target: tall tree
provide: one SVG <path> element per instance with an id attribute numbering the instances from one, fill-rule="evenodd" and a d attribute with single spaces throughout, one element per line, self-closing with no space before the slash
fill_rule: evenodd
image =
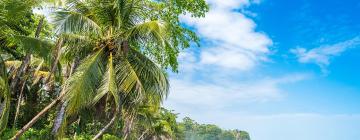
<path id="1" fill-rule="evenodd" d="M 56 99 L 37 115 L 12 138 L 17 139 L 39 119 L 44 114 L 62 100 L 68 102 L 66 109 L 66 115 L 70 116 L 77 114 L 83 109 L 97 103 L 101 99 L 107 95 L 111 96 L 115 113 L 123 111 L 120 110 L 123 102 L 140 102 L 147 96 L 157 96 L 161 102 L 167 96 L 169 87 L 164 68 L 172 68 L 173 72 L 177 70 L 177 56 L 180 49 L 189 47 L 192 42 L 198 43 L 198 39 L 194 33 L 180 24 L 179 17 L 181 14 L 188 13 L 193 16 L 201 18 L 208 9 L 206 3 L 202 0 L 195 1 L 191 0 L 182 1 L 174 0 L 153 1 L 151 0 L 100 0 L 74 1 L 70 0 L 63 9 L 56 11 L 56 15 L 55 24 L 57 33 L 67 35 L 64 39 L 65 48 L 65 57 L 73 60 L 75 56 L 81 58 L 81 63 L 74 74 L 66 81 L 60 96 Z"/>
<path id="2" fill-rule="evenodd" d="M 51 41 L 44 38 L 38 38 L 45 32 L 41 32 L 44 26 L 47 27 L 44 18 L 40 18 L 34 14 L 33 15 L 32 9 L 38 6 L 42 2 L 35 0 L 2 0 L 0 3 L 0 49 L 1 55 L 4 59 L 4 64 L 13 65 L 8 68 L 6 66 L 4 71 L 8 77 L 3 77 L 3 85 L 9 85 L 8 89 L 2 87 L 0 91 L 4 94 L 10 92 L 10 95 L 7 96 L 9 99 L 14 97 L 20 103 L 22 99 L 22 95 L 24 88 L 18 88 L 21 87 L 26 87 L 27 80 L 30 75 L 37 75 L 34 73 L 27 73 L 32 63 L 30 60 L 31 56 L 38 57 L 42 59 L 46 57 L 48 51 L 50 51 L 52 45 Z M 12 99 L 9 103 L 4 100 L 0 100 L 1 104 L 5 104 L 11 107 L 10 104 L 14 100 Z M 20 106 L 18 103 L 14 121 L 16 122 Z M 7 124 L 8 119 L 2 118 L 0 124 Z M 6 111 L 8 110 L 13 111 L 16 109 L 12 109 L 6 107 L 2 111 Z M 16 66 L 19 61 L 20 65 Z M 39 68 L 41 66 L 35 66 Z M 3 115 L 5 112 L 1 112 Z"/>

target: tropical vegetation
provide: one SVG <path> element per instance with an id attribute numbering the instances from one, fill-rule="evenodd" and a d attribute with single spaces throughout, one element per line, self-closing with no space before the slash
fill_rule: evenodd
<path id="1" fill-rule="evenodd" d="M 199 39 L 194 32 L 182 25 L 179 19 L 181 15 L 187 14 L 197 18 L 203 17 L 208 10 L 208 6 L 204 0 L 0 0 L 0 139 L 7 139 L 154 139 L 238 139 L 245 140 L 249 138 L 247 132 L 234 130 L 228 131 L 223 130 L 214 125 L 199 125 L 187 117 L 181 122 L 177 122 L 177 114 L 165 109 L 161 105 L 169 93 L 169 83 L 167 72 L 171 71 L 176 72 L 178 66 L 177 57 L 180 51 L 194 45 L 199 45 Z M 35 12 L 42 9 L 42 15 Z"/>

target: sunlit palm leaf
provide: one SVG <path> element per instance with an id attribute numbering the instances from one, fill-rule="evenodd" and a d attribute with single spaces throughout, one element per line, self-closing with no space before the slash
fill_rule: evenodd
<path id="1" fill-rule="evenodd" d="M 129 57 L 128 60 L 130 64 L 132 64 L 133 68 L 140 77 L 146 91 L 148 95 L 154 96 L 158 95 L 160 98 L 160 100 L 162 100 L 166 97 L 167 97 L 169 90 L 169 81 L 168 81 L 166 73 L 156 64 L 147 57 L 139 52 L 133 49 L 130 49 Z"/>
<path id="2" fill-rule="evenodd" d="M 111 53 L 110 56 L 108 59 L 107 71 L 106 72 L 102 80 L 101 85 L 97 92 L 98 92 L 94 99 L 94 103 L 96 103 L 103 97 L 107 94 L 110 94 L 114 99 L 116 106 L 116 108 L 117 110 L 120 105 L 119 102 L 120 101 L 116 84 L 116 79 L 115 70 L 113 64 L 113 58 Z"/>
<path id="3" fill-rule="evenodd" d="M 121 58 L 116 67 L 116 71 L 117 81 L 118 86 L 121 93 L 125 93 L 128 94 L 133 92 L 135 93 L 137 97 L 141 97 L 145 92 L 145 91 L 139 77 L 138 76 L 136 72 L 132 67 L 131 65 L 126 59 L 122 58 Z"/>
<path id="4" fill-rule="evenodd" d="M 65 88 L 65 92 L 66 96 L 65 99 L 68 100 L 68 105 L 67 112 L 68 114 L 72 114 L 76 113 L 82 109 L 83 108 L 91 104 L 96 94 L 97 88 L 99 85 L 104 74 L 104 66 L 105 68 L 104 59 L 104 52 L 101 48 L 101 50 L 99 50 L 94 54 L 88 57 L 81 63 L 79 67 L 76 71 L 66 82 Z"/>
<path id="5" fill-rule="evenodd" d="M 164 46 L 166 35 L 166 28 L 165 23 L 155 20 L 157 21 L 148 21 L 137 25 L 133 27 L 125 33 L 127 39 L 128 38 L 130 40 L 136 40 L 151 41 L 159 44 L 160 45 Z"/>
<path id="6" fill-rule="evenodd" d="M 95 34 L 100 35 L 101 29 L 99 25 L 91 19 L 81 13 L 73 11 L 59 11 L 57 12 L 56 13 L 56 20 L 55 18 L 56 32 L 59 33 L 76 33 L 91 34 Z"/>
<path id="7" fill-rule="evenodd" d="M 155 61 L 162 66 L 166 68 L 170 65 L 173 69 L 173 71 L 176 71 L 177 67 L 177 58 L 179 51 L 177 47 L 172 46 L 173 42 L 170 41 L 172 40 L 169 34 L 169 30 L 167 26 L 164 22 L 157 20 L 153 21 L 150 21 L 139 24 L 138 24 L 125 33 L 126 37 L 127 38 L 135 44 L 140 44 L 137 46 L 142 46 L 141 51 L 146 54 Z M 147 44 L 144 46 L 140 45 L 142 44 Z"/>
<path id="8" fill-rule="evenodd" d="M 140 19 L 138 18 L 141 16 L 145 16 L 143 7 L 140 7 L 139 4 L 145 2 L 142 0 L 113 0 L 113 5 L 116 16 L 115 19 L 118 19 L 118 24 L 114 26 L 127 30 L 134 26 L 135 24 L 139 22 Z"/>
<path id="9" fill-rule="evenodd" d="M 165 74 L 158 66 L 142 54 L 133 49 L 130 49 L 129 54 L 126 59 L 121 59 L 121 62 L 117 66 L 117 78 L 120 90 L 125 93 L 131 93 L 136 94 L 139 98 L 143 98 L 148 94 L 147 96 L 157 97 L 159 102 L 167 96 L 169 88 L 169 84 Z"/>
<path id="10" fill-rule="evenodd" d="M 63 54 L 62 57 L 63 59 L 61 60 L 69 61 L 73 60 L 76 57 L 80 59 L 81 59 L 85 58 L 88 54 L 92 52 L 96 45 L 96 41 L 95 41 L 91 38 L 88 36 L 78 34 L 66 33 L 64 34 L 62 34 L 61 37 L 63 37 L 64 41 L 64 45 L 62 49 Z"/>

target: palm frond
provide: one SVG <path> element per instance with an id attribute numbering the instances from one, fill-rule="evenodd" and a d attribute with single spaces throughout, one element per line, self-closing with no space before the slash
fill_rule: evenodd
<path id="1" fill-rule="evenodd" d="M 145 95 L 142 94 L 145 94 L 145 91 L 139 77 L 136 72 L 132 67 L 130 63 L 125 59 L 121 59 L 118 63 L 120 63 L 116 66 L 115 70 L 116 68 L 117 84 L 119 89 L 121 93 L 125 93 L 127 94 L 126 96 L 131 93 L 133 93 L 136 95 L 131 95 L 135 98 L 139 98 Z"/>
<path id="2" fill-rule="evenodd" d="M 71 33 L 63 33 L 62 32 L 61 37 L 64 39 L 65 43 L 73 45 L 78 44 L 76 45 L 84 43 L 86 44 L 90 44 L 87 42 L 90 42 L 94 40 L 88 36 L 79 34 Z"/>
<path id="3" fill-rule="evenodd" d="M 5 20 L 10 21 L 6 23 L 19 23 L 32 9 L 33 8 L 39 4 L 41 2 L 34 0 L 2 0 L 0 3 L 1 4 L 0 11 L 0 17 L 3 19 L 7 19 Z M 13 24 L 11 25 L 15 25 L 17 24 Z"/>
<path id="4" fill-rule="evenodd" d="M 107 94 L 110 94 L 114 99 L 116 107 L 116 109 L 118 109 L 120 105 L 119 101 L 120 101 L 116 84 L 116 80 L 115 69 L 113 65 L 113 60 L 112 53 L 110 53 L 110 57 L 108 59 L 108 63 L 107 70 L 102 80 L 101 85 L 97 92 L 98 93 L 95 97 L 93 102 L 96 103 L 103 97 Z"/>
<path id="5" fill-rule="evenodd" d="M 92 52 L 96 45 L 96 41 L 88 36 L 78 34 L 66 33 L 64 34 L 61 35 L 61 36 L 64 40 L 64 45 L 61 51 L 62 51 L 62 60 L 70 61 L 74 59 L 76 57 L 80 59 L 82 59 Z"/>
<path id="6" fill-rule="evenodd" d="M 59 11 L 55 13 L 55 21 L 54 21 L 57 33 L 77 33 L 90 34 L 101 35 L 101 29 L 99 25 L 94 21 L 85 15 L 84 15 L 81 13 L 73 11 Z"/>
<path id="7" fill-rule="evenodd" d="M 167 26 L 164 22 L 157 20 L 153 21 L 150 21 L 139 24 L 133 27 L 132 29 L 125 33 L 126 38 L 134 44 L 142 48 L 138 49 L 140 50 L 144 53 L 154 61 L 162 66 L 163 67 L 167 69 L 169 65 L 173 70 L 174 71 L 176 71 L 178 63 L 177 62 L 177 57 L 179 52 L 179 48 L 172 45 L 171 38 L 169 34 L 169 30 Z"/>
<path id="8" fill-rule="evenodd" d="M 45 2 L 51 4 L 56 7 L 64 7 L 66 5 L 66 1 L 68 0 L 42 0 Z"/>
<path id="9" fill-rule="evenodd" d="M 51 53 L 51 51 L 54 45 L 51 41 L 45 40 L 44 40 L 37 38 L 25 36 L 20 36 L 16 35 L 18 36 L 14 36 L 13 40 L 16 44 L 17 42 L 21 48 L 27 53 L 33 54 L 38 56 L 44 59 L 48 59 Z"/>
<path id="10" fill-rule="evenodd" d="M 145 14 L 144 13 L 143 14 L 144 10 L 142 6 L 141 7 L 143 0 L 114 0 L 114 10 L 119 21 L 119 25 L 116 27 L 127 30 L 129 29 L 138 23 Z"/>
<path id="11" fill-rule="evenodd" d="M 99 50 L 94 54 L 88 57 L 81 63 L 79 67 L 76 71 L 66 82 L 64 88 L 66 96 L 65 95 L 65 100 L 68 100 L 68 103 L 67 114 L 72 114 L 76 113 L 83 108 L 91 104 L 95 95 L 96 95 L 97 88 L 99 85 L 101 81 L 101 79 L 104 73 L 104 66 L 105 68 L 104 59 L 104 52 L 101 48 L 101 50 Z"/>
<path id="12" fill-rule="evenodd" d="M 168 95 L 169 87 L 169 83 L 165 73 L 158 66 L 145 56 L 134 49 L 130 49 L 129 54 L 126 59 L 121 59 L 121 62 L 117 66 L 117 77 L 119 88 L 124 93 L 136 94 L 132 96 L 135 96 L 139 98 L 145 98 L 147 95 L 147 99 L 151 98 L 155 101 L 160 102 Z"/>
<path id="13" fill-rule="evenodd" d="M 153 20 L 155 21 L 149 21 L 138 24 L 133 27 L 125 33 L 125 38 L 129 39 L 127 40 L 147 41 L 151 41 L 157 43 L 158 43 L 158 45 L 164 46 L 165 41 L 167 34 L 166 36 L 167 31 L 165 23 L 162 22 L 157 20 Z"/>
<path id="14" fill-rule="evenodd" d="M 157 96 L 162 100 L 167 97 L 167 96 L 169 92 L 169 82 L 166 73 L 156 64 L 146 56 L 143 54 L 133 49 L 130 49 L 130 54 L 128 60 L 133 66 L 133 67 L 141 77 L 141 79 L 143 82 L 146 92 L 151 95 L 155 97 Z"/>
<path id="15" fill-rule="evenodd" d="M 30 66 L 35 68 L 36 67 L 40 70 L 42 68 L 49 68 L 49 67 L 48 63 L 47 65 L 44 59 L 37 57 L 31 57 L 31 62 Z"/>
<path id="16" fill-rule="evenodd" d="M 34 78 L 32 86 L 38 83 L 41 78 L 46 76 L 50 73 L 48 72 L 40 71 L 41 67 L 42 68 L 44 61 L 42 60 L 37 66 L 37 67 L 34 72 L 33 75 Z"/>

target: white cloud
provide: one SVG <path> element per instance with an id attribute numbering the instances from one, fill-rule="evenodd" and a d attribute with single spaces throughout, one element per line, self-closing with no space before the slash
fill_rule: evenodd
<path id="1" fill-rule="evenodd" d="M 240 103 L 262 103 L 280 100 L 286 96 L 286 91 L 282 89 L 282 86 L 304 80 L 310 77 L 310 75 L 301 73 L 296 73 L 275 77 L 259 77 L 248 79 L 238 76 L 257 66 L 256 64 L 267 59 L 267 54 L 271 52 L 269 48 L 273 42 L 264 34 L 255 31 L 256 24 L 253 21 L 242 14 L 233 10 L 235 9 L 250 5 L 251 3 L 260 1 L 234 0 L 209 0 L 208 2 L 212 5 L 210 11 L 205 18 L 196 19 L 185 16 L 182 19 L 185 23 L 194 27 L 202 39 L 207 42 L 203 44 L 210 44 L 210 46 L 204 46 L 197 52 L 193 50 L 189 50 L 180 54 L 179 59 L 179 73 L 175 75 L 170 76 L 171 89 L 170 90 L 170 95 L 164 104 L 170 109 L 174 109 L 182 114 L 192 114 L 189 116 L 201 115 L 201 112 L 218 112 L 231 106 L 236 107 Z M 228 112 L 223 115 L 231 115 Z"/>
<path id="2" fill-rule="evenodd" d="M 241 13 L 235 10 L 249 5 L 252 3 L 257 3 L 260 1 L 238 0 L 207 0 L 211 8 L 204 18 L 199 19 L 188 16 L 183 16 L 182 21 L 187 24 L 194 27 L 198 34 L 210 44 L 209 46 L 203 46 L 200 56 L 200 63 L 206 65 L 214 65 L 229 69 L 244 70 L 249 70 L 255 67 L 258 62 L 266 59 L 266 55 L 270 52 L 269 48 L 272 44 L 272 40 L 263 33 L 257 32 L 255 31 L 256 25 L 252 20 Z"/>
<path id="3" fill-rule="evenodd" d="M 204 39 L 209 46 L 203 46 L 197 53 L 191 50 L 180 54 L 180 73 L 170 76 L 171 87 L 170 91 L 170 95 L 163 105 L 167 108 L 173 109 L 180 114 L 180 118 L 186 116 L 190 117 L 201 123 L 209 123 L 218 125 L 224 128 L 245 130 L 249 132 L 253 140 L 304 140 L 330 140 L 360 138 L 360 134 L 356 131 L 360 129 L 360 115 L 329 115 L 306 113 L 272 114 L 253 114 L 258 110 L 250 110 L 257 108 L 251 106 L 264 105 L 270 105 L 275 101 L 282 101 L 288 95 L 285 86 L 311 78 L 311 75 L 304 73 L 295 73 L 274 77 L 265 77 L 260 74 L 247 79 L 241 76 L 251 72 L 250 70 L 256 67 L 258 63 L 267 60 L 267 55 L 272 52 L 269 47 L 272 45 L 271 39 L 264 34 L 255 31 L 256 25 L 253 21 L 241 13 L 233 11 L 236 9 L 243 8 L 254 3 L 258 4 L 261 0 L 207 0 L 212 5 L 210 12 L 202 19 L 194 19 L 187 16 L 182 17 L 183 22 L 194 27 L 199 35 Z M 334 51 L 324 49 L 324 51 L 316 50 L 308 54 L 312 50 L 300 49 L 296 50 L 299 55 L 299 61 L 303 63 L 313 62 L 312 53 L 322 52 L 320 53 L 327 56 L 335 56 L 335 50 L 342 49 L 335 47 Z M 300 60 L 300 54 L 309 55 L 306 59 Z M 324 60 L 318 62 L 329 62 L 328 58 Z M 349 136 L 338 135 L 342 133 L 349 135 Z M 332 47 L 330 45 L 322 47 Z"/>
<path id="4" fill-rule="evenodd" d="M 280 85 L 287 83 L 296 82 L 304 79 L 309 75 L 303 74 L 294 74 L 276 78 L 260 78 L 253 80 L 241 80 L 236 78 L 240 71 L 246 71 L 255 67 L 258 62 L 268 59 L 266 55 L 271 52 L 269 48 L 273 42 L 264 34 L 255 31 L 256 24 L 250 19 L 241 13 L 235 11 L 234 9 L 239 9 L 254 3 L 259 4 L 259 0 L 254 1 L 244 0 L 207 0 L 211 7 L 205 18 L 196 19 L 189 16 L 182 17 L 182 21 L 191 26 L 193 26 L 202 39 L 206 41 L 209 46 L 203 46 L 196 55 L 192 50 L 186 52 L 182 52 L 179 57 L 180 65 L 180 77 L 175 76 L 171 77 L 171 95 L 166 103 L 179 107 L 192 105 L 199 106 L 220 108 L 229 105 L 233 103 L 246 101 L 251 102 L 263 102 L 271 100 L 277 100 L 282 98 L 285 92 L 281 90 Z"/>
<path id="5" fill-rule="evenodd" d="M 256 80 L 240 81 L 232 80 L 228 78 L 224 79 L 219 79 L 214 82 L 196 82 L 191 79 L 183 78 L 171 79 L 171 84 L 170 95 L 166 102 L 166 106 L 173 108 L 181 112 L 186 112 L 190 110 L 181 110 L 185 107 L 186 108 L 189 106 L 195 106 L 202 110 L 213 109 L 220 110 L 229 106 L 232 106 L 238 103 L 252 103 L 265 102 L 277 100 L 281 100 L 287 93 L 282 90 L 281 86 L 284 85 L 308 79 L 311 75 L 297 73 L 277 78 L 265 78 Z"/>
<path id="6" fill-rule="evenodd" d="M 314 63 L 320 66 L 322 70 L 322 71 L 326 73 L 326 68 L 330 63 L 330 59 L 335 56 L 337 56 L 349 49 L 356 47 L 360 45 L 360 37 L 356 37 L 345 41 L 330 45 L 325 45 L 315 48 L 308 50 L 304 48 L 299 47 L 294 49 L 289 50 L 298 57 L 298 61 L 302 63 Z"/>
<path id="7" fill-rule="evenodd" d="M 244 6 L 250 5 L 249 4 L 253 1 L 245 0 L 207 0 L 207 3 L 211 4 L 211 6 L 214 10 L 214 7 L 219 8 L 224 8 L 225 10 L 229 10 L 243 7 Z"/>

